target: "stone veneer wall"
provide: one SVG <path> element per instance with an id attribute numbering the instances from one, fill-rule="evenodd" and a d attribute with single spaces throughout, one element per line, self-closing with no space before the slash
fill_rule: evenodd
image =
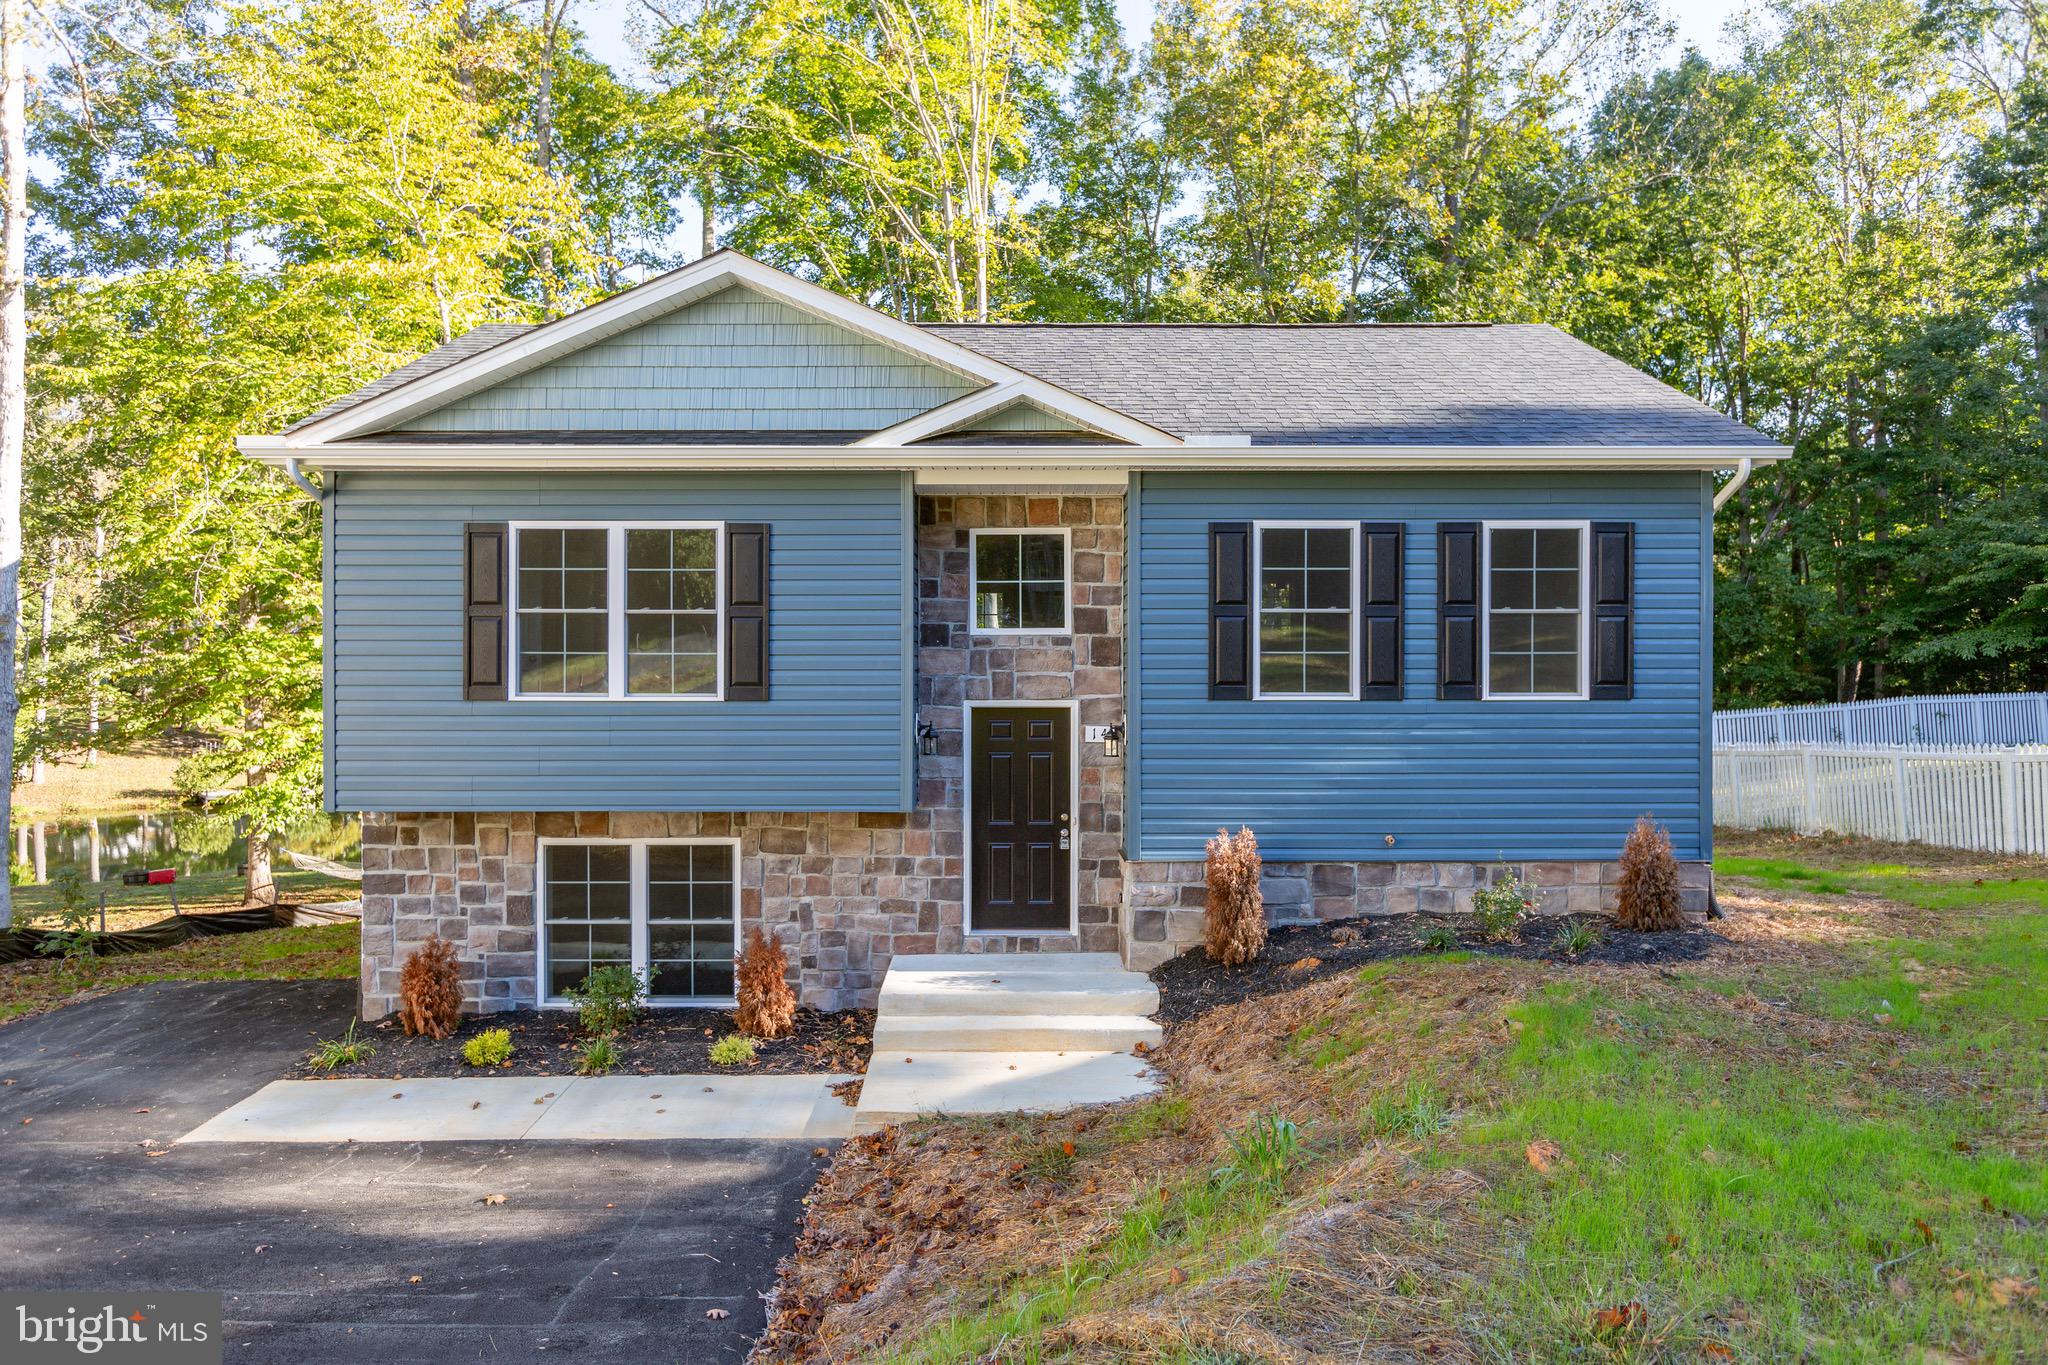
<path id="1" fill-rule="evenodd" d="M 1270 920 L 1276 923 L 1330 920 L 1417 912 L 1470 913 L 1473 890 L 1513 875 L 1538 889 L 1537 913 L 1553 915 L 1611 912 L 1615 906 L 1619 864 L 1611 861 L 1535 861 L 1512 863 L 1314 861 L 1265 863 L 1260 886 Z M 1134 861 L 1126 864 L 1124 957 L 1132 969 L 1145 970 L 1203 941 L 1206 895 L 1204 863 L 1196 861 Z M 1690 913 L 1706 913 L 1711 891 L 1711 864 L 1681 861 L 1683 908 Z"/>
<path id="2" fill-rule="evenodd" d="M 1077 726 L 1116 724 L 1123 719 L 1124 552 L 1121 496 L 922 495 L 918 499 L 919 652 L 917 676 L 918 719 L 938 731 L 938 753 L 920 760 L 916 811 L 949 836 L 954 878 L 962 876 L 965 701 L 1079 701 Z M 1081 744 L 1074 856 L 1078 873 L 1077 935 L 972 935 L 964 931 L 964 895 L 953 896 L 941 951 L 1116 951 L 1122 898 L 1123 761 L 1105 759 L 1100 744 Z M 969 532 L 974 529 L 1063 528 L 1071 529 L 1072 634 L 977 636 L 969 628 Z"/>
<path id="3" fill-rule="evenodd" d="M 899 952 L 1116 950 L 1122 883 L 1123 772 L 1094 745 L 1082 746 L 1077 834 L 1079 935 L 969 936 L 963 922 L 962 726 L 965 700 L 1079 700 L 1081 724 L 1112 724 L 1122 717 L 1123 546 L 1121 497 L 927 496 L 918 499 L 918 717 L 939 731 L 938 754 L 920 760 L 912 812 L 864 814 L 629 812 L 363 815 L 362 1013 L 369 1020 L 395 1010 L 403 959 L 434 933 L 454 943 L 463 962 L 465 1009 L 490 1012 L 534 1001 L 536 840 L 541 837 L 628 838 L 736 837 L 741 841 L 741 932 L 765 926 L 789 949 L 792 980 L 806 1004 L 829 1009 L 873 1004 L 890 958 Z M 1073 635 L 974 637 L 968 629 L 968 532 L 975 527 L 1072 528 Z"/>

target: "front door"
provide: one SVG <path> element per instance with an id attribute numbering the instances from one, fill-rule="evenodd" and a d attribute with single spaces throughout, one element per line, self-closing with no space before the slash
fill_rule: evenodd
<path id="1" fill-rule="evenodd" d="M 972 860 L 971 931 L 1071 931 L 1071 715 L 1067 709 L 982 706 L 971 710 L 971 808 L 968 821 Z"/>

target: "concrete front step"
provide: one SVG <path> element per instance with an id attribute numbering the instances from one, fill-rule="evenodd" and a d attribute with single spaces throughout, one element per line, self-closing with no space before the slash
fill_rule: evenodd
<path id="1" fill-rule="evenodd" d="M 1144 976 L 1125 970 L 1114 953 L 1059 954 L 950 954 L 897 956 L 891 963 L 878 997 L 880 1021 L 903 1016 L 952 1016 L 987 1015 L 1018 1016 L 1147 1016 L 1159 1007 L 1158 991 Z"/>
<path id="2" fill-rule="evenodd" d="M 1064 1052 L 1060 1051 L 885 1053 L 878 1047 L 866 1075 L 854 1121 L 855 1132 L 867 1132 L 924 1115 L 1055 1111 L 1082 1104 L 1101 1104 L 1141 1097 L 1157 1090 L 1158 1081 L 1144 1061 L 1124 1052 Z"/>
<path id="3" fill-rule="evenodd" d="M 1162 1039 L 1161 1025 L 1138 1014 L 891 1014 L 885 1011 L 878 1019 L 873 1036 L 876 1053 L 885 1051 L 1008 1052 L 1012 1051 L 1129 1052 L 1139 1044 L 1157 1048 Z"/>

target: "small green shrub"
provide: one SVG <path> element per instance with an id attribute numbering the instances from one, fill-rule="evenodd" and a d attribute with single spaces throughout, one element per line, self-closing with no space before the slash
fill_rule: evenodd
<path id="1" fill-rule="evenodd" d="M 462 1049 L 462 1057 L 468 1065 L 476 1067 L 497 1066 L 509 1060 L 514 1051 L 509 1030 L 501 1028 L 482 1031 L 465 1042 Z"/>
<path id="2" fill-rule="evenodd" d="M 82 873 L 77 867 L 65 866 L 52 875 L 50 884 L 57 906 L 43 917 L 56 921 L 38 947 L 40 953 L 61 958 L 69 965 L 94 954 L 97 936 L 94 930 L 95 909 Z"/>
<path id="3" fill-rule="evenodd" d="M 1228 1184 L 1243 1181 L 1265 1189 L 1276 1190 L 1282 1187 L 1287 1173 L 1300 1154 L 1302 1138 L 1299 1126 L 1291 1120 L 1274 1115 L 1257 1115 L 1244 1129 L 1228 1137 L 1232 1153 L 1230 1162 L 1214 1174 L 1218 1184 Z"/>
<path id="4" fill-rule="evenodd" d="M 352 1020 L 342 1038 L 320 1042 L 309 1056 L 309 1065 L 318 1070 L 332 1070 L 366 1060 L 375 1049 L 367 1039 L 358 1038 L 356 1031 L 357 1021 Z"/>
<path id="5" fill-rule="evenodd" d="M 607 1034 L 600 1034 L 585 1039 L 579 1046 L 577 1068 L 582 1075 L 603 1075 L 615 1069 L 623 1058 L 613 1038 Z"/>
<path id="6" fill-rule="evenodd" d="M 579 1027 L 587 1036 L 615 1035 L 628 1027 L 637 1016 L 647 993 L 646 981 L 628 966 L 612 965 L 593 969 L 582 982 L 563 993 L 577 1005 Z"/>
<path id="7" fill-rule="evenodd" d="M 1523 918 L 1536 906 L 1534 889 L 1512 875 L 1503 875 L 1495 884 L 1475 891 L 1473 897 L 1473 916 L 1477 929 L 1488 941 L 1501 942 L 1514 940 Z"/>
<path id="8" fill-rule="evenodd" d="M 709 1050 L 709 1059 L 713 1064 L 721 1066 L 738 1066 L 752 1063 L 755 1059 L 754 1045 L 751 1039 L 741 1034 L 731 1034 L 717 1040 Z"/>
<path id="9" fill-rule="evenodd" d="M 1458 932 L 1453 925 L 1442 921 L 1433 921 L 1422 926 L 1416 933 L 1416 941 L 1424 951 L 1446 953 L 1456 950 L 1460 943 Z"/>
<path id="10" fill-rule="evenodd" d="M 1560 930 L 1553 942 L 1555 949 L 1566 956 L 1577 957 L 1599 946 L 1604 941 L 1604 936 L 1598 926 L 1586 920 L 1571 920 Z"/>

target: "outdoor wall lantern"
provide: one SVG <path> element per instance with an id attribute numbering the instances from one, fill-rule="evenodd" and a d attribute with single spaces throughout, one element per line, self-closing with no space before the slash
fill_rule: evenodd
<path id="1" fill-rule="evenodd" d="M 1104 757 L 1111 759 L 1121 758 L 1123 754 L 1124 728 L 1123 724 L 1111 724 L 1105 732 L 1103 739 Z"/>
<path id="2" fill-rule="evenodd" d="M 917 733 L 920 746 L 920 753 L 924 756 L 934 756 L 937 752 L 937 732 L 933 724 L 926 722 L 919 726 Z"/>

